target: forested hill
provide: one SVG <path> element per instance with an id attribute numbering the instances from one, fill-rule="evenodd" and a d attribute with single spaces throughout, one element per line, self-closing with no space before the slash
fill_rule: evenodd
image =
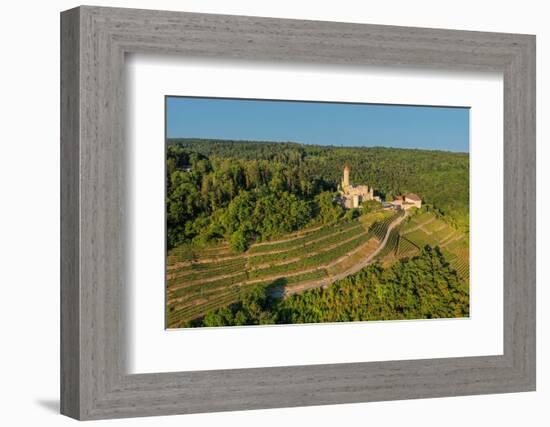
<path id="1" fill-rule="evenodd" d="M 323 214 L 327 220 L 342 213 L 330 211 L 328 195 L 336 190 L 342 176 L 343 165 L 348 164 L 351 170 L 350 177 L 352 183 L 372 185 L 377 193 L 387 200 L 396 194 L 414 192 L 455 227 L 467 232 L 469 220 L 469 155 L 465 153 L 379 147 L 349 147 L 321 146 L 286 142 L 210 140 L 202 139 L 169 139 L 167 143 L 167 209 L 170 247 L 201 235 L 204 239 L 229 237 L 240 228 L 238 215 L 249 215 L 251 219 L 263 224 L 249 224 L 240 234 L 253 234 L 263 239 L 303 227 Z M 269 218 L 253 218 L 253 212 L 247 212 L 246 206 L 258 206 Z"/>

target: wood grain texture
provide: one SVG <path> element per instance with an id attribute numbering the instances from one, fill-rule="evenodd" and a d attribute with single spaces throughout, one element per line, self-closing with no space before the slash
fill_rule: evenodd
<path id="1" fill-rule="evenodd" d="M 61 96 L 62 224 L 62 362 L 61 393 L 62 413 L 78 419 L 95 419 L 298 406 L 535 390 L 535 36 L 446 30 L 125 9 L 82 7 L 62 13 L 62 92 Z M 284 367 L 130 375 L 126 371 L 125 298 L 129 275 L 127 262 L 128 238 L 126 219 L 127 149 L 124 133 L 125 101 L 124 58 L 126 53 L 176 54 L 193 57 L 292 62 L 297 66 L 308 62 L 341 66 L 384 65 L 457 70 L 479 70 L 500 71 L 504 73 L 504 152 L 505 162 L 504 197 L 504 355 L 497 356 Z"/>
<path id="2" fill-rule="evenodd" d="M 79 181 L 79 98 L 80 94 L 79 81 L 79 10 L 67 11 L 61 22 L 61 77 L 62 99 L 60 115 L 62 124 L 60 129 L 61 143 L 60 151 L 61 177 L 61 219 L 61 263 L 60 267 L 61 285 L 61 340 L 61 368 L 60 372 L 61 400 L 61 412 L 73 417 L 78 417 L 80 413 L 80 388 L 79 375 L 80 371 L 79 342 L 80 307 L 79 268 Z"/>

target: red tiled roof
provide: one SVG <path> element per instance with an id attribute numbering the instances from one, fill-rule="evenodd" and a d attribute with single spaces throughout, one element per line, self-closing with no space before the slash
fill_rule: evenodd
<path id="1" fill-rule="evenodd" d="M 421 199 L 416 194 L 412 193 L 409 193 L 404 196 L 404 197 L 415 201 L 421 201 Z"/>

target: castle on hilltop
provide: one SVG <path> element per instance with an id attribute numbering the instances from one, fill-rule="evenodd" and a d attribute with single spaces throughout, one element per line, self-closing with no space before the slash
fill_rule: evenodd
<path id="1" fill-rule="evenodd" d="M 364 201 L 375 200 L 382 203 L 382 206 L 386 209 L 399 210 L 407 210 L 414 207 L 419 209 L 422 205 L 422 201 L 419 196 L 413 193 L 408 193 L 404 195 L 394 197 L 392 201 L 383 203 L 379 197 L 374 195 L 373 187 L 369 187 L 368 185 L 356 185 L 350 184 L 349 176 L 350 170 L 349 165 L 344 165 L 343 176 L 340 186 L 339 200 L 346 209 L 359 208 Z"/>
<path id="2" fill-rule="evenodd" d="M 373 200 L 376 198 L 373 194 L 373 188 L 366 185 L 350 185 L 349 176 L 350 169 L 348 165 L 344 166 L 343 178 L 341 183 L 340 198 L 344 207 L 348 209 L 353 208 L 358 208 L 364 201 Z"/>

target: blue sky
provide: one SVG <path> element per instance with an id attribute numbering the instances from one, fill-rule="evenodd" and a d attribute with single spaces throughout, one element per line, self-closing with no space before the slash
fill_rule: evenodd
<path id="1" fill-rule="evenodd" d="M 347 146 L 378 146 L 429 149 L 464 152 L 469 152 L 469 108 L 429 107 L 367 104 L 331 103 L 208 98 L 166 97 L 166 130 L 168 138 L 187 137 L 222 139 L 276 141 L 290 141 L 308 144 Z"/>

